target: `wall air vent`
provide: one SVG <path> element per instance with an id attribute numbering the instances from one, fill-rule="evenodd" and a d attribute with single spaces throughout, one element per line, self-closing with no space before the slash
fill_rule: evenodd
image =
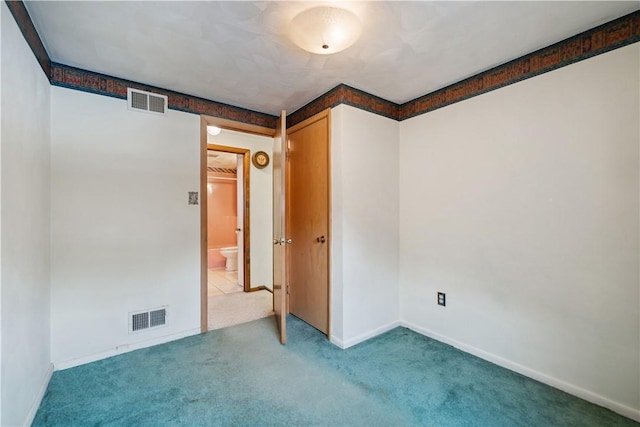
<path id="1" fill-rule="evenodd" d="M 166 326 L 167 316 L 167 306 L 149 310 L 133 312 L 129 313 L 129 333 L 134 333 L 163 326 Z"/>
<path id="2" fill-rule="evenodd" d="M 165 116 L 167 115 L 168 103 L 168 98 L 167 96 L 139 90 L 131 88 L 127 88 L 127 102 L 129 110 L 141 111 Z"/>

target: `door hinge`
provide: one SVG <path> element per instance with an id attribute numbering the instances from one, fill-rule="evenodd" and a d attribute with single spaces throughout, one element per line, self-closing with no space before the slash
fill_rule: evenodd
<path id="1" fill-rule="evenodd" d="M 290 294 L 290 285 L 287 285 L 286 288 L 286 293 L 287 295 Z"/>

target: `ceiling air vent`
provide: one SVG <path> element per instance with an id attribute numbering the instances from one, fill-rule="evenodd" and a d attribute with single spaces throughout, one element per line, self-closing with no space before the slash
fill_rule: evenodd
<path id="1" fill-rule="evenodd" d="M 167 116 L 167 111 L 168 100 L 167 96 L 139 90 L 131 88 L 127 88 L 127 99 L 128 109 L 138 111 L 142 111 Z"/>
<path id="2" fill-rule="evenodd" d="M 149 329 L 165 326 L 167 319 L 167 307 L 165 306 L 159 308 L 148 310 L 129 313 L 129 333 L 134 333 Z"/>

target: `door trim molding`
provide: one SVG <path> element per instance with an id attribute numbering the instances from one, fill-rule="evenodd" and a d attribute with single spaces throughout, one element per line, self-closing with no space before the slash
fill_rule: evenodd
<path id="1" fill-rule="evenodd" d="M 206 199 L 201 197 L 200 206 L 200 266 L 201 283 L 200 296 L 200 307 L 201 311 L 200 322 L 200 329 L 202 333 L 208 332 L 208 273 L 207 234 L 208 230 L 207 223 L 207 206 Z M 201 116 L 200 125 L 200 195 L 207 195 L 207 127 L 208 123 L 204 116 Z"/>
<path id="2" fill-rule="evenodd" d="M 271 128 L 247 123 L 239 122 L 224 118 L 202 115 L 208 125 L 211 125 L 219 127 L 223 129 L 236 131 L 264 136 L 268 136 L 273 137 L 276 133 L 275 129 Z"/>
<path id="3" fill-rule="evenodd" d="M 287 129 L 288 134 L 295 132 L 316 122 L 326 117 L 328 120 L 330 125 L 331 109 L 332 108 L 328 108 L 296 124 Z M 328 134 L 329 138 L 330 140 L 330 134 Z M 329 125 L 329 131 L 330 127 Z"/>

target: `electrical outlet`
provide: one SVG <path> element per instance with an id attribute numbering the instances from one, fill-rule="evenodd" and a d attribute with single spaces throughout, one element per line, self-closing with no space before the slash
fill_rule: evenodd
<path id="1" fill-rule="evenodd" d="M 446 297 L 445 293 L 441 292 L 438 292 L 437 295 L 437 304 L 441 306 L 446 306 Z"/>

